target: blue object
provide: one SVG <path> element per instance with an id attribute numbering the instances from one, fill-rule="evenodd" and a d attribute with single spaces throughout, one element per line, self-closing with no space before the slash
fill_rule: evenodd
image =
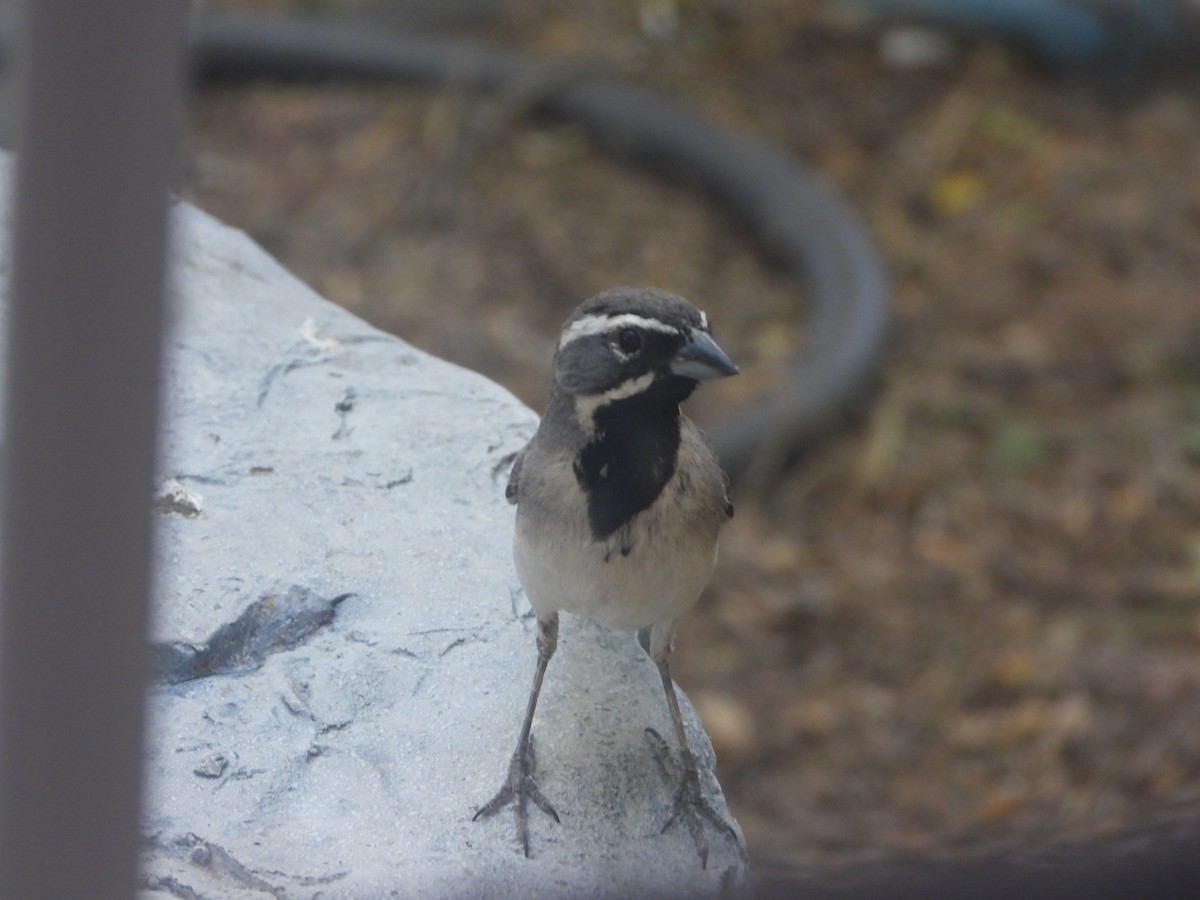
<path id="1" fill-rule="evenodd" d="M 1185 24 L 1182 20 L 1184 5 L 1173 0 L 1019 0 L 848 0 L 849 5 L 863 7 L 886 17 L 916 20 L 970 34 L 986 33 L 1023 45 L 1045 61 L 1067 66 L 1088 65 L 1115 60 L 1130 60 L 1159 45 L 1166 46 L 1177 40 Z"/>

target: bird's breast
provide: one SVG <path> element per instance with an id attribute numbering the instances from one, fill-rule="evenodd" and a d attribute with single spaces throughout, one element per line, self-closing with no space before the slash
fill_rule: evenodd
<path id="1" fill-rule="evenodd" d="M 698 491 L 691 474 L 674 472 L 655 501 L 601 539 L 595 535 L 585 494 L 577 489 L 533 491 L 519 505 L 514 538 L 514 557 L 521 582 L 535 611 L 545 614 L 559 609 L 581 615 L 617 630 L 635 630 L 660 622 L 675 620 L 696 602 L 715 565 L 719 516 L 713 516 L 713 499 Z"/>

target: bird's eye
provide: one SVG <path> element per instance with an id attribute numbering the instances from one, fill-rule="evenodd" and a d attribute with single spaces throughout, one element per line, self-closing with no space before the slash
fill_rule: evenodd
<path id="1" fill-rule="evenodd" d="M 617 344 L 622 351 L 628 354 L 636 353 L 642 347 L 642 336 L 638 329 L 628 326 L 621 328 L 617 334 Z"/>

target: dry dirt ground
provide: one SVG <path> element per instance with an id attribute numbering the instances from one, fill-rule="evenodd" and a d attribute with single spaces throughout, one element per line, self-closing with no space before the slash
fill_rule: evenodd
<path id="1" fill-rule="evenodd" d="M 881 62 L 876 34 L 822 1 L 507 3 L 483 35 L 533 54 L 594 63 L 670 94 L 728 128 L 772 140 L 828 175 L 861 212 L 884 250 L 895 283 L 895 328 L 880 388 L 860 420 L 814 447 L 765 499 L 741 497 L 712 586 L 680 631 L 675 675 L 699 707 L 718 750 L 721 778 L 760 870 L 875 856 L 1078 839 L 1200 813 L 1200 95 L 1166 82 L 1112 103 L 1103 87 L 1049 77 L 1001 46 L 967 45 L 941 67 L 903 72 Z M 651 283 L 695 298 L 716 320 L 719 338 L 747 373 L 697 410 L 701 419 L 770 382 L 772 366 L 796 348 L 804 321 L 801 287 L 763 266 L 746 236 L 701 197 L 596 157 L 575 128 L 514 121 L 495 131 L 466 165 L 453 162 L 462 136 L 490 107 L 477 96 L 399 86 L 385 88 L 248 86 L 200 92 L 189 124 L 184 196 L 250 233 L 323 294 L 423 348 L 491 375 L 537 407 L 559 321 L 583 296 L 616 283 Z"/>

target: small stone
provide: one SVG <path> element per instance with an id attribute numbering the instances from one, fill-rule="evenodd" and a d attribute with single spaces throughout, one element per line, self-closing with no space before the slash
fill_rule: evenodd
<path id="1" fill-rule="evenodd" d="M 192 770 L 199 777 L 214 779 L 220 777 L 224 772 L 228 766 L 228 760 L 222 753 L 213 753 L 208 756 Z"/>
<path id="2" fill-rule="evenodd" d="M 910 71 L 946 66 L 958 57 L 958 49 L 954 41 L 944 33 L 928 28 L 906 26 L 892 28 L 883 35 L 879 43 L 879 53 L 885 64 L 897 70 Z"/>
<path id="3" fill-rule="evenodd" d="M 155 498 L 154 505 L 155 510 L 161 514 L 168 515 L 173 514 L 182 516 L 186 518 L 196 518 L 201 514 L 203 507 L 203 497 L 199 494 L 189 490 L 178 481 L 174 479 L 167 479 L 162 484 Z"/>
<path id="4" fill-rule="evenodd" d="M 193 847 L 190 854 L 190 858 L 193 863 L 202 866 L 206 866 L 210 864 L 212 856 L 211 848 L 206 843 L 202 842 Z"/>

